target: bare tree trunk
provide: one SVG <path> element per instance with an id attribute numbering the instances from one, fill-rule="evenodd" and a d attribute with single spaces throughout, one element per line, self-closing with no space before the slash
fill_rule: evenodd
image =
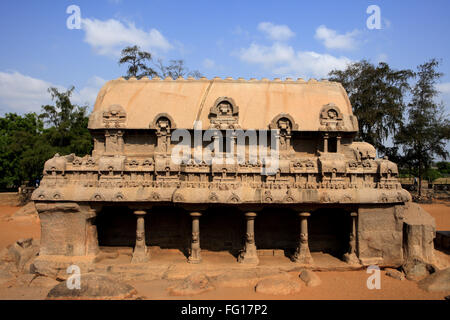
<path id="1" fill-rule="evenodd" d="M 418 195 L 420 199 L 422 191 L 422 189 L 421 191 L 422 181 L 422 175 L 421 164 L 419 160 L 419 165 L 418 172 L 419 178 Z"/>

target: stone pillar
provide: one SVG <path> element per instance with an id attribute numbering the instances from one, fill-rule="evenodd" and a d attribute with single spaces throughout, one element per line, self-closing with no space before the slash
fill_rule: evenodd
<path id="1" fill-rule="evenodd" d="M 299 244 L 296 251 L 294 255 L 294 261 L 298 263 L 305 264 L 312 264 L 313 262 L 312 256 L 311 256 L 308 243 L 308 230 L 307 219 L 310 215 L 310 213 L 306 212 L 299 213 L 300 219 L 300 235 Z"/>
<path id="2" fill-rule="evenodd" d="M 336 138 L 337 142 L 336 148 L 336 152 L 338 153 L 342 152 L 340 151 L 341 149 L 341 137 L 339 134 Z"/>
<path id="3" fill-rule="evenodd" d="M 135 210 L 134 213 L 137 218 L 136 241 L 136 242 L 131 263 L 140 263 L 149 261 L 149 258 L 145 241 L 145 222 L 144 217 L 147 211 L 139 210 Z"/>
<path id="4" fill-rule="evenodd" d="M 96 255 L 99 253 L 98 238 L 97 228 L 94 222 L 95 218 L 97 215 L 97 210 L 96 210 L 92 208 L 90 209 L 89 209 L 86 215 L 86 255 Z"/>
<path id="5" fill-rule="evenodd" d="M 255 244 L 254 225 L 254 221 L 257 215 L 255 212 L 247 212 L 245 214 L 247 222 L 246 233 L 246 240 L 244 250 L 239 256 L 237 260 L 241 263 L 250 264 L 258 264 L 259 260 L 257 254 L 257 249 Z"/>
<path id="6" fill-rule="evenodd" d="M 191 212 L 190 214 L 192 218 L 192 230 L 191 251 L 188 260 L 189 263 L 200 263 L 201 261 L 200 235 L 199 223 L 199 219 L 201 215 L 201 213 L 197 212 Z"/>
<path id="7" fill-rule="evenodd" d="M 327 153 L 328 151 L 328 133 L 325 133 L 323 137 L 323 147 L 324 153 Z"/>
<path id="8" fill-rule="evenodd" d="M 351 215 L 351 232 L 349 236 L 349 248 L 348 252 L 344 254 L 344 261 L 345 261 L 350 264 L 360 264 L 360 262 L 356 254 L 356 226 L 357 212 L 351 212 L 350 217 Z"/>

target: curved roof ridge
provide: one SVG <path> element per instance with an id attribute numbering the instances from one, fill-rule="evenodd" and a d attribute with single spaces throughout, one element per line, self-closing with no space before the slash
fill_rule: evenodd
<path id="1" fill-rule="evenodd" d="M 183 77 L 181 76 L 175 79 L 169 76 L 162 78 L 155 76 L 151 78 L 147 77 L 143 77 L 139 78 L 133 77 L 127 78 L 122 76 L 116 79 L 108 81 L 107 83 L 111 81 L 125 81 L 129 82 L 138 81 L 178 81 L 191 81 L 193 82 L 210 81 L 238 82 L 257 83 L 263 82 L 278 83 L 293 83 L 316 84 L 316 83 L 323 84 L 336 84 L 340 85 L 340 83 L 323 78 L 319 80 L 315 78 L 310 78 L 306 80 L 300 77 L 296 79 L 289 77 L 284 77 L 284 79 L 277 77 L 270 79 L 266 77 L 263 77 L 259 79 L 255 78 L 251 78 L 247 79 L 240 77 L 236 79 L 230 76 L 224 78 L 216 76 L 209 79 L 205 77 L 195 78 L 191 76 Z"/>

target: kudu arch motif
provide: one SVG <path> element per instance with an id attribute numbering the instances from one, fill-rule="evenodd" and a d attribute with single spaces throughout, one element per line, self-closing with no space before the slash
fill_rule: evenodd
<path id="1" fill-rule="evenodd" d="M 72 155 L 62 156 L 57 154 L 45 163 L 42 183 L 32 196 L 41 217 L 42 232 L 40 260 L 57 263 L 60 256 L 92 258 L 92 264 L 99 250 L 95 216 L 100 212 L 107 214 L 110 206 L 126 207 L 136 215 L 136 242 L 132 262 L 144 262 L 151 258 L 146 246 L 145 230 L 152 227 L 144 222 L 156 207 L 165 207 L 168 215 L 174 206 L 184 208 L 191 220 L 189 262 L 201 263 L 201 245 L 209 239 L 201 238 L 200 225 L 208 209 L 226 206 L 244 211 L 241 218 L 245 222 L 244 241 L 238 259 L 241 263 L 258 264 L 258 234 L 254 224 L 263 209 L 275 208 L 294 212 L 299 232 L 292 240 L 297 243 L 291 260 L 303 264 L 313 264 L 308 222 L 321 210 L 347 212 L 341 217 L 349 227 L 341 231 L 349 233 L 343 260 L 353 264 L 378 264 L 398 266 L 414 256 L 428 262 L 433 260 L 434 223 L 427 213 L 411 203 L 411 195 L 399 184 L 397 165 L 386 158 L 376 158 L 376 150 L 369 143 L 353 141 L 358 131 L 358 124 L 345 91 L 339 83 L 313 80 L 306 82 L 302 79 L 281 81 L 229 79 L 126 79 L 120 78 L 106 83 L 100 92 L 88 125 L 94 141 L 93 154 L 82 157 Z M 183 142 L 190 156 L 180 162 L 175 161 L 171 153 L 181 142 L 174 138 L 178 131 L 188 132 L 193 138 Z M 195 157 L 197 151 L 210 153 L 215 157 L 227 154 L 232 156 L 224 162 Z M 257 155 L 252 152 L 252 145 L 241 137 L 255 131 Z M 214 147 L 220 133 L 232 142 L 221 148 Z M 412 214 L 422 221 L 409 229 Z M 262 174 L 274 161 L 278 164 L 270 174 Z M 196 134 L 206 136 L 209 131 L 209 138 L 196 143 Z M 276 145 L 263 133 L 274 132 Z M 418 238 L 422 239 L 419 249 L 410 245 Z M 196 123 L 204 123 L 204 129 L 195 128 Z M 262 157 L 261 150 L 272 157 Z"/>

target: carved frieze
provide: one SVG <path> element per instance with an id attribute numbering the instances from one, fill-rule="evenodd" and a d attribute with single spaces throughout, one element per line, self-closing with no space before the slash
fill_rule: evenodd
<path id="1" fill-rule="evenodd" d="M 320 113 L 320 123 L 322 127 L 319 129 L 322 131 L 343 131 L 343 115 L 339 108 L 334 103 L 330 103 L 325 105 L 322 109 Z"/>
<path id="2" fill-rule="evenodd" d="M 225 130 L 232 130 L 240 128 L 239 123 L 239 108 L 231 97 L 220 97 L 216 99 L 214 105 L 210 109 L 209 117 L 210 123 L 210 129 Z"/>
<path id="3" fill-rule="evenodd" d="M 107 128 L 118 128 L 123 127 L 126 121 L 126 112 L 122 106 L 115 104 L 110 106 L 107 110 L 103 112 L 103 123 L 106 129 Z"/>

